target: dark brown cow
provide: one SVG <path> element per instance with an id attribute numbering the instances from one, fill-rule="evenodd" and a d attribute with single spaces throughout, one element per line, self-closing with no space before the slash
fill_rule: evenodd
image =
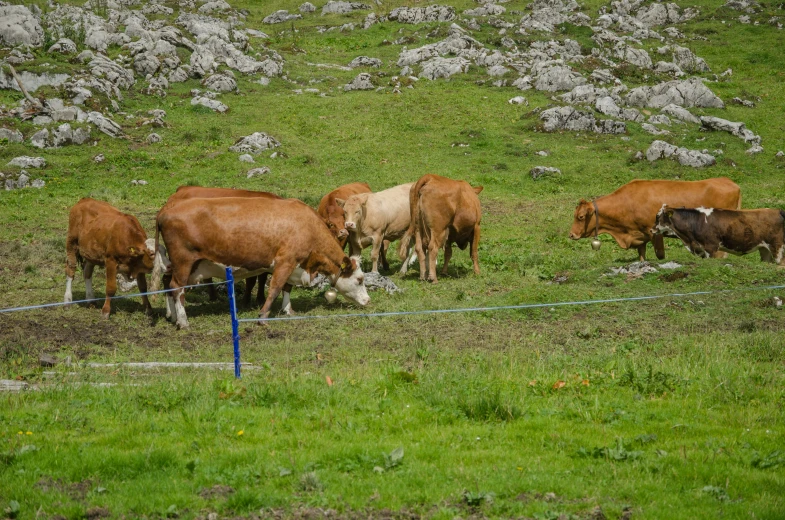
<path id="1" fill-rule="evenodd" d="M 651 233 L 657 213 L 664 203 L 670 206 L 696 207 L 700 206 L 730 209 L 739 209 L 741 204 L 741 195 L 739 186 L 729 179 L 722 177 L 698 181 L 636 180 L 624 185 L 609 195 L 602 196 L 592 201 L 581 200 L 574 212 L 574 221 L 569 235 L 571 239 L 576 240 L 604 233 L 610 234 L 622 249 L 637 248 L 640 261 L 645 259 L 647 242 L 653 241 L 657 258 L 663 259 L 665 255 L 663 239 L 662 235 Z"/>
<path id="2" fill-rule="evenodd" d="M 756 250 L 760 252 L 761 261 L 772 262 L 782 266 L 785 252 L 785 211 L 774 209 L 733 210 L 709 208 L 672 208 L 666 205 L 657 214 L 655 226 L 651 231 L 658 234 L 671 233 L 676 235 L 693 254 L 705 257 L 718 257 L 725 253 L 740 255 L 748 254 Z"/>
<path id="3" fill-rule="evenodd" d="M 240 197 L 272 199 L 281 199 L 281 197 L 273 193 L 229 188 L 215 187 L 181 186 L 169 198 L 164 206 L 178 201 L 199 198 Z M 247 278 L 245 290 L 243 297 L 243 306 L 249 307 L 254 286 L 258 283 L 257 304 L 261 306 L 265 299 L 264 290 L 268 273 L 264 273 L 260 275 Z M 155 269 L 151 277 L 151 287 L 153 291 L 159 290 L 162 277 L 162 273 Z M 208 285 L 208 293 L 211 301 L 217 299 L 217 294 L 214 285 Z M 286 286 L 283 291 L 287 294 L 291 290 L 291 286 Z M 211 279 L 205 279 L 205 283 L 210 283 Z"/>
<path id="4" fill-rule="evenodd" d="M 72 283 L 78 261 L 82 266 L 86 290 L 85 299 L 93 299 L 92 277 L 94 266 L 104 266 L 106 271 L 106 298 L 102 310 L 103 317 L 108 318 L 111 311 L 110 298 L 116 294 L 117 286 L 116 274 L 120 273 L 132 278 L 136 278 L 140 292 L 147 292 L 146 274 L 152 272 L 155 261 L 155 249 L 148 246 L 145 232 L 136 217 L 121 212 L 107 203 L 89 198 L 82 198 L 70 211 L 66 247 L 66 272 L 67 278 L 64 302 L 73 302 Z M 146 312 L 151 309 L 147 296 L 143 294 L 142 301 Z"/>
<path id="5" fill-rule="evenodd" d="M 361 181 L 349 184 L 340 186 L 323 197 L 320 202 L 318 207 L 317 212 L 325 221 L 330 223 L 339 231 L 340 235 L 337 235 L 340 246 L 344 249 L 348 239 L 348 232 L 345 228 L 345 216 L 343 207 L 336 203 L 336 199 L 346 199 L 352 195 L 362 193 L 371 193 L 370 185 Z"/>
<path id="6" fill-rule="evenodd" d="M 275 200 L 261 200 L 257 198 L 216 198 L 183 200 L 164 207 L 157 215 L 156 244 L 160 235 L 164 239 L 173 268 L 170 288 L 175 289 L 198 282 L 205 277 L 221 277 L 226 265 L 236 268 L 236 278 L 254 276 L 262 272 L 272 272 L 268 296 L 260 312 L 260 318 L 267 318 L 273 302 L 286 283 L 296 279 L 306 283 L 318 273 L 324 274 L 341 294 L 361 305 L 366 305 L 370 300 L 365 289 L 363 274 L 356 261 L 347 257 L 320 217 L 312 208 L 295 199 Z M 173 317 L 180 328 L 188 326 L 184 305 L 184 290 L 179 290 L 169 294 L 170 309 L 174 307 Z"/>
<path id="7" fill-rule="evenodd" d="M 444 263 L 441 274 L 446 275 L 452 252 L 452 243 L 456 243 L 462 251 L 471 242 L 471 256 L 475 274 L 479 274 L 478 247 L 480 235 L 481 207 L 478 194 L 483 190 L 482 186 L 473 187 L 465 181 L 458 181 L 430 174 L 422 177 L 410 189 L 410 206 L 411 216 L 410 225 L 400 243 L 399 252 L 400 259 L 406 259 L 411 238 L 415 236 L 415 249 L 419 259 L 420 269 L 420 279 L 437 283 L 436 266 L 438 250 L 444 247 Z M 403 269 L 407 268 L 405 261 Z"/>

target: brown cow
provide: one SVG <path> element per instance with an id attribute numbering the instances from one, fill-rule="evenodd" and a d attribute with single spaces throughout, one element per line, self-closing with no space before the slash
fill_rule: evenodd
<path id="1" fill-rule="evenodd" d="M 186 186 L 180 186 L 167 200 L 164 206 L 178 201 L 199 198 L 242 197 L 272 199 L 280 199 L 283 198 L 273 193 L 238 189 L 216 187 Z M 268 275 L 268 272 L 246 279 L 246 285 L 243 297 L 243 306 L 249 307 L 254 286 L 259 282 L 256 303 L 261 306 L 264 300 L 264 289 Z M 155 291 L 159 289 L 163 273 L 156 269 L 151 276 L 151 290 Z M 208 293 L 211 301 L 216 300 L 217 294 L 214 285 L 208 285 Z M 292 289 L 290 285 L 284 288 L 285 295 Z M 210 278 L 204 280 L 206 284 L 211 282 Z"/>
<path id="2" fill-rule="evenodd" d="M 338 230 L 343 232 L 338 238 L 340 246 L 344 249 L 348 239 L 348 233 L 345 228 L 345 216 L 343 207 L 336 203 L 336 199 L 346 199 L 352 195 L 363 193 L 371 193 L 370 185 L 361 181 L 341 186 L 332 191 L 323 197 L 320 202 L 318 207 L 317 212 L 325 221 L 330 223 Z"/>
<path id="3" fill-rule="evenodd" d="M 658 234 L 669 233 L 675 234 L 693 254 L 706 257 L 719 257 L 725 253 L 744 255 L 758 250 L 762 261 L 771 262 L 783 266 L 785 250 L 785 211 L 774 209 L 733 210 L 709 208 L 674 208 L 664 205 L 657 215 L 655 226 L 651 231 Z"/>
<path id="4" fill-rule="evenodd" d="M 420 263 L 420 279 L 437 283 L 436 266 L 438 250 L 444 247 L 444 263 L 441 274 L 446 275 L 452 252 L 452 243 L 456 243 L 462 251 L 471 242 L 471 256 L 475 274 L 479 274 L 478 247 L 480 236 L 481 206 L 477 195 L 483 190 L 482 186 L 473 187 L 465 181 L 457 181 L 436 175 L 428 174 L 419 179 L 411 188 L 410 195 L 411 223 L 401 241 L 398 254 L 403 260 L 407 257 L 410 238 L 415 236 L 415 249 Z M 407 266 L 405 261 L 403 269 Z"/>
<path id="5" fill-rule="evenodd" d="M 637 248 L 640 261 L 645 260 L 646 244 L 653 240 L 657 258 L 661 259 L 665 257 L 664 245 L 662 235 L 651 233 L 657 213 L 663 205 L 691 207 L 703 206 L 730 209 L 739 209 L 741 204 L 741 195 L 739 186 L 729 179 L 723 177 L 697 181 L 643 180 L 634 180 L 622 186 L 611 194 L 599 197 L 592 201 L 581 200 L 574 212 L 574 221 L 569 235 L 572 241 L 604 233 L 610 234 L 622 249 Z"/>
<path id="6" fill-rule="evenodd" d="M 85 283 L 86 299 L 93 299 L 92 277 L 94 266 L 105 266 L 106 274 L 106 298 L 102 310 L 103 317 L 108 318 L 111 311 L 110 298 L 116 294 L 117 286 L 116 274 L 120 273 L 136 280 L 141 293 L 147 293 L 146 274 L 152 271 L 156 262 L 155 249 L 148 246 L 146 234 L 136 217 L 121 212 L 107 203 L 89 198 L 83 198 L 70 209 L 66 248 L 66 271 L 67 279 L 64 299 L 66 303 L 73 301 L 72 283 L 78 261 L 82 266 Z M 142 295 L 144 310 L 150 311 L 151 307 L 146 295 Z"/>
<path id="7" fill-rule="evenodd" d="M 365 305 L 370 301 L 364 285 L 364 277 L 356 261 L 346 256 L 317 213 L 303 202 L 294 199 L 276 200 L 263 200 L 251 198 L 217 198 L 184 200 L 164 207 L 157 215 L 156 244 L 160 233 L 164 240 L 173 266 L 170 288 L 175 289 L 198 282 L 203 273 L 217 277 L 226 266 L 237 268 L 236 277 L 241 278 L 273 271 L 268 296 L 260 312 L 260 318 L 267 318 L 273 302 L 285 284 L 294 277 L 311 279 L 318 273 L 324 274 L 341 294 L 361 305 Z M 184 305 L 184 290 L 179 290 L 170 295 L 177 325 L 182 328 L 188 326 Z"/>

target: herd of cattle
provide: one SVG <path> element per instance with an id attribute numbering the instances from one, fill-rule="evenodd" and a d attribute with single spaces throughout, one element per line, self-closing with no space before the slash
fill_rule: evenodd
<path id="1" fill-rule="evenodd" d="M 94 265 L 106 268 L 106 299 L 102 311 L 104 318 L 110 314 L 110 298 L 116 294 L 116 274 L 136 279 L 141 293 L 147 293 L 146 274 L 151 274 L 151 292 L 163 286 L 173 290 L 166 295 L 167 316 L 181 328 L 187 327 L 184 287 L 225 277 L 225 268 L 231 265 L 235 279 L 247 279 L 243 303 L 249 306 L 252 288 L 258 283 L 257 303 L 261 305 L 260 318 L 268 317 L 273 301 L 283 292 L 282 310 L 291 315 L 290 291 L 293 285 L 309 285 L 317 274 L 323 274 L 340 294 L 362 306 L 370 303 L 360 265 L 362 249 L 371 247 L 372 271 L 377 273 L 380 259 L 384 270 L 390 269 L 386 256 L 390 242 L 400 239 L 401 274 L 418 258 L 420 279 L 437 283 L 436 264 L 438 250 L 444 249 L 442 274 L 446 274 L 454 243 L 462 250 L 470 245 L 474 273 L 479 274 L 478 248 L 480 236 L 481 207 L 478 195 L 484 189 L 436 175 L 426 175 L 415 182 L 374 193 L 365 182 L 343 185 L 323 197 L 316 211 L 298 199 L 284 199 L 272 193 L 220 188 L 180 186 L 157 213 L 155 238 L 150 240 L 137 219 L 103 202 L 84 197 L 70 210 L 67 245 L 65 302 L 72 302 L 72 283 L 78 261 L 83 265 L 86 299 L 93 299 L 92 276 Z M 706 257 L 722 257 L 725 253 L 746 254 L 759 249 L 762 259 L 782 265 L 785 248 L 785 212 L 777 209 L 741 210 L 741 188 L 726 177 L 697 181 L 636 180 L 591 201 L 581 200 L 575 211 L 570 238 L 575 240 L 609 233 L 624 250 L 634 246 L 644 261 L 647 242 L 653 242 L 657 258 L 664 259 L 664 236 L 681 239 L 691 252 Z M 141 296 L 146 310 L 152 308 L 146 295 Z M 265 299 L 264 288 L 270 274 L 269 291 Z"/>

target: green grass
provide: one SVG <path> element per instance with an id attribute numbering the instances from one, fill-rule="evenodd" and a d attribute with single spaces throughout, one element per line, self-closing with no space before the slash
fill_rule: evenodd
<path id="1" fill-rule="evenodd" d="M 0 510 L 16 518 L 179 517 L 319 516 L 319 509 L 334 509 L 341 517 L 585 518 L 599 505 L 607 518 L 782 518 L 785 510 L 785 343 L 782 311 L 771 300 L 783 290 L 741 290 L 782 284 L 782 271 L 751 256 L 709 261 L 689 255 L 677 241 L 667 241 L 667 257 L 683 267 L 637 278 L 607 276 L 609 269 L 637 259 L 604 236 L 600 252 L 567 237 L 576 201 L 609 192 L 632 179 L 700 179 L 727 175 L 742 187 L 744 207 L 785 207 L 784 162 L 773 157 L 785 144 L 784 32 L 767 25 L 768 18 L 785 14 L 772 3 L 752 18 L 761 25 L 741 25 L 719 0 L 700 0 L 701 17 L 678 27 L 688 38 L 679 42 L 707 60 L 714 74 L 733 68 L 731 78 L 707 85 L 726 101 L 736 96 L 757 100 L 754 110 L 729 104 L 725 110 L 695 109 L 694 113 L 741 121 L 763 138 L 764 154 L 750 157 L 739 138 L 675 124 L 666 140 L 693 149 L 725 150 L 715 167 L 695 171 L 671 162 L 635 162 L 631 158 L 655 139 L 630 123 L 629 138 L 537 132 L 537 109 L 554 104 L 543 92 L 526 91 L 529 107 L 508 105 L 519 90 L 492 87 L 479 69 L 448 81 L 418 81 L 394 95 L 389 87 L 401 46 L 385 44 L 407 36 L 409 49 L 444 38 L 445 28 L 384 23 L 365 31 L 318 33 L 318 27 L 362 22 L 365 12 L 348 16 L 310 16 L 292 25 L 262 26 L 261 19 L 278 8 L 295 12 L 300 1 L 238 2 L 249 11 L 246 25 L 270 33 L 269 47 L 284 56 L 287 77 L 264 87 L 238 74 L 239 93 L 220 96 L 231 112 L 221 115 L 190 106 L 190 91 L 198 81 L 173 85 L 164 99 L 142 95 L 143 79 L 123 95 L 122 111 L 137 118 L 114 117 L 130 138 L 116 141 L 94 131 L 98 145 L 39 151 L 24 143 L 0 145 L 0 165 L 19 155 L 45 155 L 49 166 L 30 175 L 46 180 L 46 188 L 0 192 L 0 308 L 59 301 L 64 293 L 64 243 L 68 210 L 81 196 L 97 197 L 136 215 L 151 235 L 156 211 L 178 185 L 194 184 L 268 190 L 316 205 L 324 193 L 346 182 L 365 181 L 376 191 L 433 173 L 484 185 L 480 276 L 473 275 L 467 252 L 455 251 L 449 274 L 433 286 L 418 282 L 416 271 L 393 279 L 403 294 L 373 293 L 369 313 L 539 303 L 731 289 L 726 293 L 635 302 L 463 314 L 289 322 L 241 326 L 242 361 L 254 364 L 239 383 L 228 373 L 200 369 L 143 371 L 123 367 L 89 368 L 84 364 L 138 361 L 231 361 L 230 327 L 225 296 L 212 303 L 201 289 L 188 294 L 189 331 L 178 331 L 163 318 L 162 303 L 146 318 L 137 299 L 116 301 L 110 321 L 103 321 L 97 308 L 79 307 L 0 315 L 0 378 L 25 380 L 40 390 L 0 395 Z M 228 149 L 239 137 L 264 130 L 280 141 L 283 157 L 257 156 L 255 166 L 270 166 L 271 174 L 248 180 L 245 165 Z M 313 67 L 317 62 L 344 66 L 360 54 L 382 59 L 383 67 L 369 71 L 384 92 L 343 92 L 341 87 L 359 73 Z M 343 301 L 329 307 L 317 290 L 295 289 L 292 302 L 297 313 L 319 315 L 360 311 Z M 66 58 L 39 51 L 28 70 L 75 70 Z M 167 110 L 167 127 L 156 129 L 136 124 L 155 107 Z M 587 50 L 592 32 L 565 24 L 555 38 L 574 38 Z M 563 175 L 533 181 L 527 172 L 535 165 L 558 166 Z M 73 363 L 43 370 L 37 361 L 42 352 Z M 486 26 L 474 36 L 494 47 L 499 31 Z M 0 104 L 14 107 L 22 95 L 0 90 Z M 144 143 L 151 130 L 164 136 L 161 144 Z M 655 59 L 659 41 L 645 40 L 643 45 Z M 29 137 L 35 126 L 7 120 Z M 328 95 L 296 94 L 292 90 L 314 87 Z M 478 4 L 463 0 L 452 3 L 459 12 Z M 513 0 L 505 8 L 523 11 L 528 2 Z M 103 271 L 98 269 L 94 286 L 103 293 Z M 77 276 L 74 298 L 84 296 L 84 286 Z M 256 309 L 241 309 L 242 318 L 256 317 Z M 592 17 L 603 2 L 585 5 Z M 133 179 L 148 180 L 148 186 L 130 186 Z M 640 75 L 628 70 L 630 87 Z"/>

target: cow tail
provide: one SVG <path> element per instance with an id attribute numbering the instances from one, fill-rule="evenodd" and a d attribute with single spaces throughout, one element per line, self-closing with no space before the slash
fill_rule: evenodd
<path id="1" fill-rule="evenodd" d="M 405 261 L 408 257 L 408 253 L 409 245 L 416 230 L 419 226 L 420 215 L 419 206 L 419 192 L 424 184 L 423 179 L 420 179 L 410 190 L 410 223 L 407 230 L 401 239 L 398 252 L 400 260 Z"/>
<path id="2" fill-rule="evenodd" d="M 152 292 L 160 290 L 163 274 L 163 261 L 160 257 L 159 247 L 160 225 L 157 217 L 156 219 L 155 226 L 155 249 L 154 266 L 151 275 L 150 292 Z M 157 300 L 157 295 L 152 295 L 153 300 Z"/>

